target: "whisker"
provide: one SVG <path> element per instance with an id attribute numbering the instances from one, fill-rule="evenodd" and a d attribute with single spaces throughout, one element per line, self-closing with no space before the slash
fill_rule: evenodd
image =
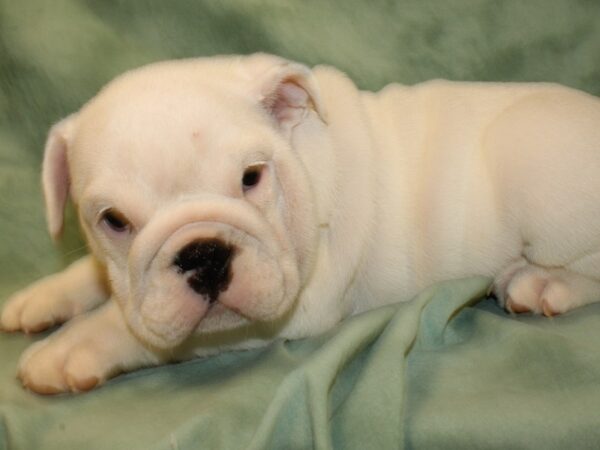
<path id="1" fill-rule="evenodd" d="M 76 253 L 81 251 L 83 250 L 87 250 L 87 245 L 83 245 L 83 246 L 73 249 L 64 254 L 64 256 L 69 256 Z"/>

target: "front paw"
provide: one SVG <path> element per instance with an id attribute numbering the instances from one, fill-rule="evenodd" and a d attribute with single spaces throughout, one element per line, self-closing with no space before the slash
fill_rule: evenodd
<path id="1" fill-rule="evenodd" d="M 40 394 L 55 394 L 63 392 L 78 392 L 90 390 L 119 373 L 143 366 L 157 364 L 162 360 L 145 348 L 130 334 L 124 323 L 117 306 L 111 303 L 85 316 L 79 317 L 70 322 L 62 329 L 45 339 L 34 344 L 25 351 L 20 360 L 18 375 L 25 387 Z"/>
<path id="2" fill-rule="evenodd" d="M 78 260 L 59 273 L 44 278 L 15 294 L 7 301 L 0 317 L 0 328 L 6 331 L 15 331 L 36 332 L 41 331 L 53 325 L 62 323 L 77 315 L 94 308 L 107 299 L 108 295 L 103 270 L 92 256 L 88 255 Z"/>
<path id="3" fill-rule="evenodd" d="M 6 331 L 23 331 L 29 333 L 39 332 L 53 325 L 64 322 L 80 312 L 76 309 L 77 305 L 65 293 L 62 281 L 61 274 L 47 277 L 18 292 L 8 299 L 2 311 L 0 318 L 0 327 Z"/>
<path id="4" fill-rule="evenodd" d="M 71 342 L 67 339 L 52 336 L 32 345 L 23 355 L 20 362 L 18 375 L 24 386 L 33 391 L 42 394 L 55 394 L 70 391 L 76 392 L 90 390 L 106 379 L 107 371 L 102 366 L 93 342 Z"/>

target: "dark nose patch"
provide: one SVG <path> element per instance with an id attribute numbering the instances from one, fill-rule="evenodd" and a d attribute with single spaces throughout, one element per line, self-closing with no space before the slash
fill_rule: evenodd
<path id="1" fill-rule="evenodd" d="M 231 262 L 235 253 L 235 249 L 218 239 L 207 239 L 194 241 L 188 244 L 179 251 L 172 263 L 178 268 L 179 273 L 193 272 L 187 279 L 188 284 L 195 292 L 208 297 L 210 304 L 216 301 L 220 292 L 225 291 L 228 287 L 232 277 L 231 266 Z"/>

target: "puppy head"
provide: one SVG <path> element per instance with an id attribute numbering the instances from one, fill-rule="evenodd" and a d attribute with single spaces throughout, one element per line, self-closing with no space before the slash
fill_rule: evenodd
<path id="1" fill-rule="evenodd" d="M 57 238 L 62 228 L 63 208 L 70 193 L 78 209 L 81 225 L 93 252 L 106 265 L 115 299 L 119 302 L 130 328 L 146 343 L 161 348 L 173 348 L 195 331 L 231 329 L 251 321 L 274 322 L 290 312 L 312 269 L 317 241 L 317 211 L 299 149 L 294 147 L 295 135 L 303 126 L 324 126 L 324 112 L 311 72 L 306 67 L 274 57 L 259 54 L 247 57 L 224 57 L 161 63 L 134 70 L 114 80 L 78 112 L 52 127 L 46 146 L 42 175 L 50 234 Z"/>

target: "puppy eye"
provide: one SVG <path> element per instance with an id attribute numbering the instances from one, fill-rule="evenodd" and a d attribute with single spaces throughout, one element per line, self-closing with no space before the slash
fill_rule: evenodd
<path id="1" fill-rule="evenodd" d="M 260 163 L 262 164 L 257 164 L 247 167 L 243 174 L 242 181 L 242 187 L 244 192 L 249 190 L 258 185 L 261 179 L 264 166 L 264 164 Z"/>
<path id="2" fill-rule="evenodd" d="M 131 224 L 123 214 L 116 210 L 111 208 L 102 213 L 101 222 L 108 226 L 112 230 L 119 233 L 131 230 Z"/>

